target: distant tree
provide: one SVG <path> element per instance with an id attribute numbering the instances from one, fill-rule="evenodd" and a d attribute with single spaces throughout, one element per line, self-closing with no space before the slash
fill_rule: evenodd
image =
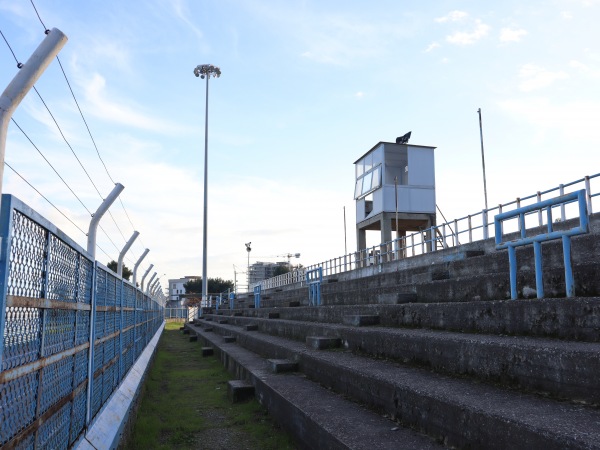
<path id="1" fill-rule="evenodd" d="M 276 276 L 282 275 L 291 271 L 289 265 L 285 264 L 286 265 L 282 264 L 280 265 L 279 265 L 274 269 L 273 274 L 274 278 Z"/>
<path id="2" fill-rule="evenodd" d="M 220 278 L 208 278 L 208 293 L 215 294 L 221 293 L 234 288 L 234 283 L 230 280 L 224 280 Z M 184 287 L 186 291 L 186 294 L 197 293 L 202 293 L 202 277 L 193 279 L 185 283 Z"/>
<path id="3" fill-rule="evenodd" d="M 124 264 L 123 263 L 123 268 L 122 275 L 124 279 L 129 281 L 130 278 L 133 272 Z M 107 264 L 107 267 L 114 272 L 117 273 L 118 264 L 117 262 L 113 260 Z"/>

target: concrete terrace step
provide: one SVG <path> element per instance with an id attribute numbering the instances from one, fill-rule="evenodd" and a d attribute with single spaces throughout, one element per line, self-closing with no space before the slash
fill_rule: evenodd
<path id="1" fill-rule="evenodd" d="M 359 450 L 386 449 L 438 449 L 443 448 L 429 437 L 408 429 L 401 427 L 395 422 L 369 411 L 310 381 L 300 374 L 274 374 L 270 362 L 252 352 L 231 343 L 225 343 L 219 336 L 212 333 L 205 333 L 198 325 L 188 325 L 189 329 L 209 345 L 213 347 L 230 372 L 242 377 L 254 385 L 256 397 L 279 423 L 294 436 L 303 449 L 355 449 Z"/>
<path id="2" fill-rule="evenodd" d="M 325 305 L 318 307 L 272 308 L 227 312 L 238 316 L 265 317 L 276 311 L 281 319 L 328 323 L 342 323 L 345 316 L 352 315 L 378 315 L 382 326 L 393 327 L 424 328 L 476 333 L 541 336 L 563 339 L 600 342 L 600 297 L 557 298 L 484 301 L 441 303 L 411 303 L 399 305 Z"/>
<path id="3" fill-rule="evenodd" d="M 429 368 L 442 373 L 470 376 L 488 382 L 499 383 L 526 390 L 546 392 L 557 398 L 579 400 L 589 403 L 600 404 L 600 384 L 597 379 L 600 369 L 600 343 L 568 342 L 553 339 L 505 336 L 480 335 L 441 331 L 376 327 L 369 328 L 295 321 L 236 317 L 230 323 L 248 328 L 248 323 L 261 332 L 304 342 L 312 336 L 321 336 L 340 339 L 343 347 L 357 353 L 386 358 Z"/>
<path id="4" fill-rule="evenodd" d="M 448 377 L 425 370 L 356 355 L 349 352 L 310 350 L 305 344 L 279 337 L 241 331 L 239 327 L 222 324 L 216 332 L 236 336 L 239 345 L 266 358 L 283 358 L 297 361 L 301 371 L 311 379 L 339 393 L 352 398 L 378 411 L 396 418 L 406 425 L 417 429 L 448 445 L 464 448 L 515 449 L 545 448 L 550 449 L 600 448 L 600 411 L 595 408 L 555 401 L 479 383 L 466 379 Z M 204 336 L 213 336 L 198 330 Z"/>
<path id="5" fill-rule="evenodd" d="M 321 289 L 323 304 L 395 304 L 406 301 L 429 302 L 450 302 L 502 299 L 510 297 L 508 256 L 506 250 L 495 251 L 494 238 L 474 243 L 398 260 L 391 262 L 324 277 Z M 592 233 L 572 238 L 573 271 L 577 295 L 600 296 L 600 278 L 596 277 L 600 270 L 600 262 L 597 257 L 600 252 L 600 214 L 595 214 L 590 221 Z M 560 239 L 543 244 L 544 289 L 549 297 L 561 297 L 565 295 L 563 254 Z M 517 248 L 518 272 L 518 290 L 522 298 L 535 293 L 535 268 L 532 245 Z M 269 307 L 282 306 L 293 300 L 307 304 L 307 289 L 294 285 L 294 289 L 284 288 L 279 290 L 273 289 L 263 291 L 265 299 L 261 306 Z M 555 227 L 566 229 L 576 224 L 566 222 Z M 407 299 L 407 294 L 413 294 L 413 299 Z M 541 233 L 545 233 L 545 229 L 536 229 Z"/>

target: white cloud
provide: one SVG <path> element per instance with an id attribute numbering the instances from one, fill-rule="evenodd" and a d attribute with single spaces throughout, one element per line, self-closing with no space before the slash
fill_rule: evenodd
<path id="1" fill-rule="evenodd" d="M 94 73 L 91 78 L 81 83 L 85 98 L 89 104 L 85 109 L 90 113 L 107 121 L 151 131 L 166 133 L 174 133 L 184 131 L 182 126 L 176 124 L 170 123 L 163 118 L 159 118 L 148 115 L 138 110 L 138 108 L 126 104 L 110 98 L 110 94 L 106 91 L 106 81 L 100 74 Z"/>
<path id="2" fill-rule="evenodd" d="M 342 65 L 358 58 L 366 58 L 383 57 L 386 48 L 383 37 L 393 35 L 395 31 L 381 27 L 348 18 L 330 16 L 327 24 L 317 19 L 309 21 L 308 29 L 302 30 L 307 25 L 299 25 L 298 36 L 308 49 L 302 53 L 303 57 L 322 63 Z"/>
<path id="3" fill-rule="evenodd" d="M 363 93 L 365 92 L 359 91 L 355 93 L 354 96 L 359 99 L 363 98 L 365 94 Z"/>
<path id="4" fill-rule="evenodd" d="M 433 42 L 426 48 L 425 52 L 429 52 L 435 49 L 440 47 L 440 44 L 437 42 Z"/>
<path id="5" fill-rule="evenodd" d="M 490 26 L 482 22 L 476 18 L 474 30 L 470 32 L 456 32 L 446 37 L 446 41 L 453 44 L 462 45 L 468 45 L 472 44 L 486 36 L 490 30 Z"/>
<path id="6" fill-rule="evenodd" d="M 563 19 L 568 20 L 572 19 L 573 17 L 572 13 L 568 11 L 562 11 L 560 14 Z"/>
<path id="7" fill-rule="evenodd" d="M 568 78 L 568 74 L 562 71 L 552 72 L 542 68 L 533 64 L 524 64 L 519 71 L 519 76 L 522 80 L 519 84 L 519 89 L 525 92 L 546 88 L 551 85 L 556 81 Z"/>
<path id="8" fill-rule="evenodd" d="M 202 40 L 204 37 L 204 33 L 189 20 L 190 14 L 189 9 L 185 0 L 169 0 L 170 3 L 177 18 L 178 18 L 191 29 L 198 39 Z"/>
<path id="9" fill-rule="evenodd" d="M 439 23 L 454 22 L 459 21 L 467 17 L 468 17 L 468 13 L 467 13 L 463 11 L 454 10 L 456 11 L 452 11 L 445 16 L 437 18 L 434 19 L 434 21 Z"/>
<path id="10" fill-rule="evenodd" d="M 579 61 L 575 60 L 571 60 L 568 66 L 574 69 L 587 76 L 591 76 L 593 78 L 600 78 L 600 70 L 591 67 Z"/>
<path id="11" fill-rule="evenodd" d="M 500 42 L 519 42 L 523 36 L 527 35 L 527 31 L 523 29 L 502 28 L 500 32 Z"/>
<path id="12" fill-rule="evenodd" d="M 85 52 L 81 52 L 80 55 L 87 59 L 87 64 L 97 64 L 100 60 L 106 65 L 111 65 L 121 71 L 130 73 L 134 72 L 132 65 L 130 51 L 129 47 L 122 42 L 117 41 L 108 37 L 98 36 L 94 36 L 92 41 L 86 48 Z M 74 60 L 72 64 L 77 64 Z"/>
<path id="13" fill-rule="evenodd" d="M 398 18 L 381 20 L 377 18 L 372 20 L 367 15 L 349 12 L 333 12 L 313 11 L 305 7 L 299 7 L 291 2 L 287 3 L 258 2 L 252 1 L 247 3 L 251 14 L 259 21 L 266 21 L 270 27 L 275 27 L 280 38 L 290 37 L 297 42 L 299 47 L 297 54 L 304 58 L 320 63 L 342 66 L 355 63 L 359 60 L 381 60 L 398 49 L 398 40 L 412 35 L 417 24 L 406 20 L 402 27 L 398 27 Z"/>
<path id="14" fill-rule="evenodd" d="M 500 107 L 513 117 L 535 126 L 538 130 L 532 130 L 532 133 L 538 131 L 543 135 L 547 130 L 558 130 L 568 138 L 574 140 L 580 140 L 584 142 L 596 142 L 600 137 L 600 130 L 597 125 L 597 117 L 600 117 L 600 103 L 586 100 L 574 101 L 560 104 L 545 98 L 529 98 L 525 99 L 510 99 L 499 102 Z"/>

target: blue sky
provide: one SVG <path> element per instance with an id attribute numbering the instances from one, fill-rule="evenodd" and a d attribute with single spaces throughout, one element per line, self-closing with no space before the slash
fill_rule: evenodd
<path id="1" fill-rule="evenodd" d="M 346 206 L 349 251 L 355 248 L 354 161 L 379 141 L 394 141 L 396 137 L 412 130 L 411 143 L 436 146 L 436 202 L 449 220 L 482 210 L 484 204 L 477 109 L 482 108 L 489 202 L 491 206 L 600 172 L 598 151 L 600 107 L 600 0 L 474 2 L 470 1 L 344 1 L 204 0 L 60 1 L 38 0 L 34 2 L 47 28 L 59 27 L 70 39 L 59 55 L 112 179 L 126 185 L 121 197 L 133 226 L 118 203 L 111 209 L 121 231 L 107 217 L 101 222 L 112 242 L 100 232 L 98 259 L 105 263 L 115 258 L 134 228 L 142 233 L 125 262 L 131 267 L 146 246 L 151 250 L 142 267 L 152 262 L 164 279 L 202 273 L 202 205 L 205 83 L 192 74 L 198 64 L 210 63 L 221 67 L 222 77 L 209 82 L 209 277 L 233 278 L 234 264 L 241 273 L 246 267 L 245 242 L 252 241 L 251 260 L 276 261 L 278 255 L 301 252 L 300 263 L 311 264 L 344 254 L 343 210 Z M 39 99 L 31 92 L 13 116 L 92 211 L 101 200 L 57 131 Z M 101 192 L 108 193 L 113 188 L 76 109 L 58 65 L 54 61 L 36 85 L 68 139 Z M 5 159 L 85 231 L 91 218 L 18 130 L 11 123 Z M 0 28 L 20 61 L 26 61 L 45 34 L 29 0 L 0 0 Z M 6 168 L 2 191 L 15 194 L 84 246 L 87 238 Z M 0 84 L 3 90 L 18 70 L 7 46 L 0 41 Z"/>

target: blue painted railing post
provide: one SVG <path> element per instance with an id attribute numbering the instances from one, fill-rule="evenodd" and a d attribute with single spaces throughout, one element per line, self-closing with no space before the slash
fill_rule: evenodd
<path id="1" fill-rule="evenodd" d="M 570 298 L 575 296 L 574 279 L 572 268 L 571 257 L 571 244 L 569 236 L 562 236 L 563 252 L 565 272 L 566 296 Z"/>
<path id="2" fill-rule="evenodd" d="M 309 292 L 309 306 L 320 306 L 321 302 L 321 294 L 322 272 L 322 267 L 318 267 L 311 270 L 306 271 L 306 282 L 308 286 Z"/>
<path id="3" fill-rule="evenodd" d="M 261 307 L 261 287 L 263 287 L 259 284 L 254 287 L 254 299 L 255 309 L 257 309 Z"/>
<path id="4" fill-rule="evenodd" d="M 85 423 L 87 427 L 90 423 L 92 418 L 92 396 L 94 368 L 94 355 L 95 333 L 96 311 L 96 299 L 97 267 L 97 263 L 94 261 L 92 265 L 92 279 L 90 309 L 89 343 L 88 362 L 88 378 L 86 406 L 86 419 Z"/>
<path id="5" fill-rule="evenodd" d="M 533 244 L 534 250 L 535 270 L 536 284 L 537 298 L 544 298 L 543 275 L 543 271 L 542 267 L 543 263 L 542 256 L 541 242 L 535 240 Z"/>
<path id="6" fill-rule="evenodd" d="M 511 295 L 511 299 L 515 300 L 518 298 L 517 293 L 517 265 L 516 250 L 514 246 L 510 245 L 508 246 L 509 264 L 509 274 Z"/>

